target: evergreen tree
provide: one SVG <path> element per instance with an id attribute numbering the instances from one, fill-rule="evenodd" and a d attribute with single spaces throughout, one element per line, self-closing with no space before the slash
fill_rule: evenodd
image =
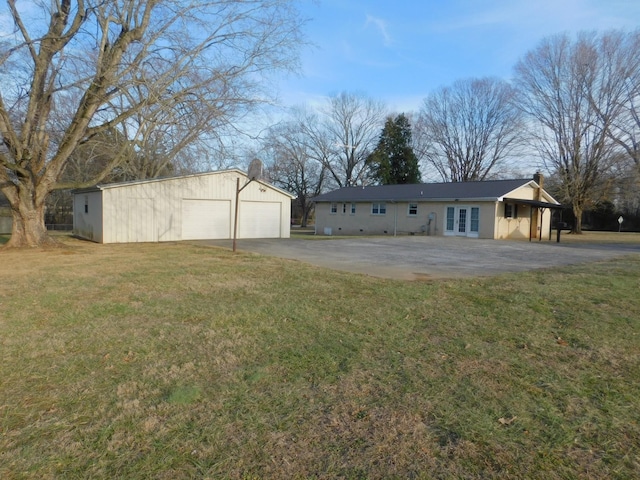
<path id="1" fill-rule="evenodd" d="M 376 148 L 367 159 L 372 178 L 381 184 L 410 184 L 419 183 L 421 179 L 417 158 L 412 147 L 412 136 L 410 122 L 404 114 L 400 114 L 394 119 L 388 118 L 381 134 Z"/>

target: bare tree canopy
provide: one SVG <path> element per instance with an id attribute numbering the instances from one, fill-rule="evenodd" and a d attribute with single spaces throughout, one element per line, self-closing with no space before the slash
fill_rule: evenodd
<path id="1" fill-rule="evenodd" d="M 355 185 L 365 181 L 368 171 L 366 160 L 368 156 L 375 147 L 380 129 L 384 123 L 386 116 L 386 107 L 384 103 L 373 99 L 363 94 L 343 92 L 329 98 L 327 104 L 321 107 L 317 116 L 300 126 L 307 137 L 316 160 L 321 162 L 327 170 L 335 186 L 341 187 Z"/>
<path id="2" fill-rule="evenodd" d="M 610 130 L 610 136 L 626 156 L 625 160 L 630 161 L 640 172 L 640 29 L 630 33 L 614 32 L 608 35 L 606 48 L 611 54 L 610 62 L 624 62 L 620 64 L 615 64 L 605 67 L 618 72 L 617 76 L 622 76 L 623 83 L 619 85 L 620 89 L 620 99 L 616 98 L 620 109 L 613 118 Z M 600 103 L 597 98 L 593 98 L 592 103 L 602 117 L 607 116 L 607 111 L 600 111 Z"/>
<path id="3" fill-rule="evenodd" d="M 209 135 L 264 99 L 265 76 L 276 70 L 292 68 L 297 64 L 301 22 L 292 0 L 205 0 L 198 2 L 178 0 L 71 0 L 31 3 L 23 10 L 15 0 L 6 0 L 16 30 L 0 43 L 0 188 L 10 202 L 14 221 L 10 246 L 38 245 L 48 241 L 44 224 L 44 201 L 52 190 L 80 186 L 61 182 L 63 172 L 75 149 L 107 131 L 115 131 L 128 140 L 85 185 L 98 182 L 135 149 L 163 138 L 162 147 L 168 155 L 176 154 L 206 131 Z"/>
<path id="4" fill-rule="evenodd" d="M 616 143 L 613 139 L 624 130 L 620 123 L 629 105 L 629 91 L 637 88 L 640 65 L 640 50 L 638 46 L 638 33 L 628 34 L 615 31 L 603 34 L 580 33 L 574 41 L 566 35 L 553 36 L 544 40 L 517 63 L 515 81 L 520 93 L 519 105 L 533 123 L 534 144 L 547 169 L 559 176 L 563 199 L 571 203 L 576 219 L 574 231 L 581 234 L 582 211 L 595 200 L 594 195 L 602 191 L 600 183 L 606 178 L 616 158 Z"/>
<path id="5" fill-rule="evenodd" d="M 416 152 L 421 159 L 434 168 L 443 180 L 457 182 L 483 180 L 492 175 L 520 144 L 522 127 L 520 112 L 513 106 L 514 90 L 507 82 L 492 78 L 459 80 L 450 87 L 444 87 L 430 95 L 424 100 L 415 129 L 414 139 Z"/>
<path id="6" fill-rule="evenodd" d="M 301 130 L 300 125 L 310 122 L 313 117 L 302 110 L 297 110 L 292 115 L 292 120 L 276 125 L 269 130 L 263 142 L 263 154 L 268 160 L 268 171 L 270 180 L 276 185 L 296 195 L 295 204 L 300 217 L 302 227 L 306 227 L 308 220 L 313 208 L 311 198 L 320 194 L 324 185 L 326 174 L 326 169 L 323 162 L 316 161 L 309 140 Z"/>

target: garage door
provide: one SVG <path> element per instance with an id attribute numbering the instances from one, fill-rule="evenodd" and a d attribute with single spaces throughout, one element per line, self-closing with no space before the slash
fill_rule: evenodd
<path id="1" fill-rule="evenodd" d="M 182 240 L 209 239 L 226 239 L 231 238 L 230 230 L 231 220 L 231 202 L 224 200 L 194 200 L 182 199 Z"/>
<path id="2" fill-rule="evenodd" d="M 239 222 L 239 238 L 281 238 L 281 203 L 277 202 L 252 202 L 246 201 L 240 203 Z"/>

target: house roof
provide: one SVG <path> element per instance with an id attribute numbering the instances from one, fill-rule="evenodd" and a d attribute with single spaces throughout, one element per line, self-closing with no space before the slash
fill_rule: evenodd
<path id="1" fill-rule="evenodd" d="M 246 173 L 238 169 L 227 169 L 229 170 L 224 170 L 191 174 L 171 177 L 163 177 L 151 179 L 137 180 L 107 184 L 99 184 L 91 187 L 80 189 L 76 189 L 71 192 L 75 194 L 102 191 L 109 189 L 129 186 L 141 184 L 152 183 L 188 178 L 229 173 L 239 174 L 248 180 L 249 178 Z M 293 199 L 295 196 L 288 192 L 268 183 L 256 179 L 255 181 L 263 185 L 279 192 Z"/>
<path id="2" fill-rule="evenodd" d="M 529 185 L 533 188 L 538 188 L 538 184 L 534 181 L 529 179 L 517 179 L 513 180 L 501 180 L 466 182 L 434 183 L 390 185 L 346 187 L 314 197 L 312 200 L 316 202 L 356 202 L 379 201 L 391 202 L 398 201 L 453 201 L 457 200 L 474 201 L 499 201 L 519 188 Z M 544 192 L 550 204 L 559 204 L 548 193 Z"/>

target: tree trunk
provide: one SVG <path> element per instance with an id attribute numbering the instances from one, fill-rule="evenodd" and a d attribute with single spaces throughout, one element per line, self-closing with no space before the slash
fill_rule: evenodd
<path id="1" fill-rule="evenodd" d="M 573 211 L 575 218 L 575 223 L 574 225 L 571 233 L 576 234 L 582 234 L 582 218 L 583 208 L 574 204 L 573 207 Z"/>
<path id="2" fill-rule="evenodd" d="M 303 228 L 307 226 L 308 217 L 309 215 L 310 205 L 307 203 L 305 198 L 301 198 L 299 202 L 301 210 L 301 227 L 304 227 Z"/>
<path id="3" fill-rule="evenodd" d="M 38 199 L 30 192 L 12 192 L 7 195 L 11 208 L 13 221 L 11 238 L 6 245 L 7 248 L 14 247 L 36 247 L 55 243 L 48 233 L 44 222 L 45 204 L 44 198 Z"/>
<path id="4" fill-rule="evenodd" d="M 306 207 L 303 211 L 301 222 L 301 227 L 307 227 L 308 223 L 308 219 L 311 211 L 311 208 L 310 207 Z"/>

